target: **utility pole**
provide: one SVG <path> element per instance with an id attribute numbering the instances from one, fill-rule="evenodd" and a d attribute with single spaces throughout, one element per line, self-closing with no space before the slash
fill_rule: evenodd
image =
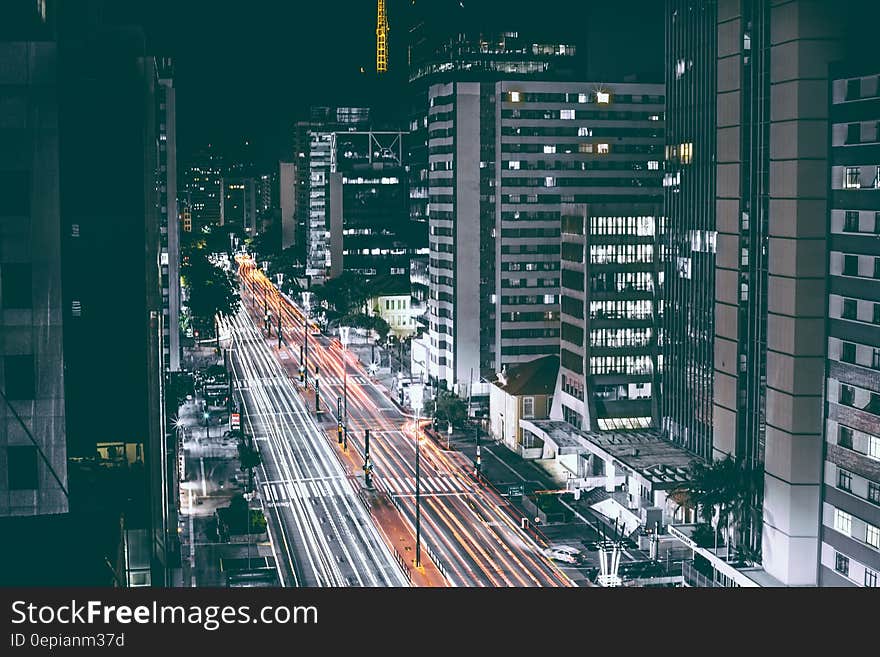
<path id="1" fill-rule="evenodd" d="M 416 568 L 421 568 L 420 533 L 420 449 L 419 440 L 420 418 L 420 407 L 417 411 L 416 418 L 415 434 L 416 440 L 415 481 L 415 490 L 416 512 L 415 522 L 416 532 L 416 548 L 415 564 Z"/>
<path id="2" fill-rule="evenodd" d="M 479 482 L 480 477 L 481 465 L 480 428 L 478 423 L 476 426 L 476 446 L 475 469 L 474 473 L 476 478 Z"/>
<path id="3" fill-rule="evenodd" d="M 342 409 L 342 396 L 337 396 L 337 441 L 340 446 L 343 442 L 343 432 Z"/>
<path id="4" fill-rule="evenodd" d="M 282 345 L 282 322 L 280 306 L 280 302 L 279 300 L 278 315 L 277 333 L 278 341 L 278 348 L 281 349 Z"/>
<path id="5" fill-rule="evenodd" d="M 370 439 L 370 430 L 365 428 L 364 441 L 364 463 L 363 467 L 365 474 L 365 486 L 368 488 L 372 488 L 372 465 L 370 461 L 369 445 Z"/>
<path id="6" fill-rule="evenodd" d="M 319 367 L 316 363 L 315 370 L 315 376 L 314 374 L 315 382 L 315 409 L 316 415 L 320 413 L 320 404 L 319 381 Z"/>

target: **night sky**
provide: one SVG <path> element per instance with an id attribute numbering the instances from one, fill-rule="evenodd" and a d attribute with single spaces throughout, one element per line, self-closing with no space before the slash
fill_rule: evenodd
<path id="1" fill-rule="evenodd" d="M 248 139 L 250 156 L 265 167 L 288 155 L 292 146 L 292 124 L 305 115 L 310 105 L 370 103 L 378 90 L 374 77 L 376 4 L 374 0 L 249 0 L 240 2 L 209 0 L 142 0 L 141 15 L 155 54 L 170 54 L 175 60 L 178 113 L 179 160 L 184 164 L 192 151 L 209 144 L 232 156 Z M 476 1 L 420 0 L 451 5 L 450 11 L 459 11 L 459 3 L 468 11 L 479 13 L 484 22 L 511 29 L 534 30 L 574 42 L 603 68 L 650 71 L 662 76 L 663 34 L 661 0 L 614 2 L 607 0 L 482 0 Z M 406 72 L 406 39 L 410 0 L 387 0 L 390 28 L 390 70 L 383 93 L 389 98 L 404 91 Z"/>

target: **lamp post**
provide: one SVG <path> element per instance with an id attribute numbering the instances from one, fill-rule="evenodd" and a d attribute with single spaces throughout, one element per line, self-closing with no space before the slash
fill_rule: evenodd
<path id="1" fill-rule="evenodd" d="M 305 388 L 309 387 L 307 375 L 308 369 L 308 336 L 309 332 L 308 323 L 311 291 L 305 290 L 301 292 L 303 303 L 303 322 L 304 344 L 304 351 L 301 352 L 301 370 L 302 380 Z"/>
<path id="2" fill-rule="evenodd" d="M 321 414 L 320 405 L 319 380 L 319 367 L 316 363 L 314 376 L 315 382 L 314 384 L 315 388 L 315 410 L 316 414 Z"/>
<path id="3" fill-rule="evenodd" d="M 420 435 L 421 412 L 423 404 L 423 390 L 420 376 L 420 383 L 418 387 L 410 386 L 410 402 L 415 412 L 415 500 L 416 514 L 415 518 L 416 540 L 416 547 L 415 564 L 416 568 L 421 567 L 420 532 Z"/>
<path id="4" fill-rule="evenodd" d="M 277 305 L 278 322 L 277 326 L 278 348 L 281 349 L 282 345 L 282 329 L 281 296 L 280 292 L 284 276 L 282 272 L 277 272 L 276 277 L 278 286 L 277 291 L 278 302 Z"/>

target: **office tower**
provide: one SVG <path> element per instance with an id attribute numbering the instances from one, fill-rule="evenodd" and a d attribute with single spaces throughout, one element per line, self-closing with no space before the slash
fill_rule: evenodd
<path id="1" fill-rule="evenodd" d="M 257 186 L 254 177 L 238 177 L 231 175 L 226 175 L 221 178 L 220 187 L 221 192 L 220 205 L 220 218 L 219 225 L 228 228 L 237 228 L 252 236 L 257 232 L 256 218 L 257 214 Z"/>
<path id="2" fill-rule="evenodd" d="M 295 162 L 279 162 L 279 203 L 281 211 L 281 222 L 282 250 L 297 246 L 296 204 L 298 199 L 297 188 L 297 166 Z"/>
<path id="3" fill-rule="evenodd" d="M 36 516 L 66 513 L 70 503 L 61 486 L 68 487 L 67 456 L 68 431 L 66 423 L 63 331 L 74 310 L 62 300 L 61 250 L 63 233 L 59 181 L 58 56 L 54 28 L 33 2 L 21 0 L 4 5 L 0 26 L 0 94 L 5 100 L 0 107 L 0 122 L 4 127 L 3 146 L 0 150 L 0 361 L 3 397 L 0 404 L 0 516 Z"/>
<path id="4" fill-rule="evenodd" d="M 3 383 L 7 396 L 0 465 L 0 515 L 42 515 L 46 522 L 16 533 L 23 563 L 40 562 L 32 574 L 36 580 L 62 562 L 74 570 L 100 564 L 94 582 L 134 585 L 165 583 L 177 529 L 169 478 L 162 399 L 163 391 L 161 206 L 167 202 L 168 140 L 174 141 L 172 124 L 159 122 L 173 108 L 162 107 L 160 71 L 168 72 L 146 53 L 143 32 L 137 27 L 101 21 L 100 2 L 70 2 L 39 5 L 38 19 L 3 48 L 2 84 L 14 84 L 24 102 L 4 103 L 0 112 L 9 137 L 2 152 L 3 216 L 4 248 L 0 265 L 5 341 Z M 93 179 L 96 164 L 109 163 L 101 173 L 106 184 L 101 203 L 95 204 Z M 46 555 L 47 545 L 64 555 Z"/>
<path id="5" fill-rule="evenodd" d="M 716 103 L 715 99 L 717 59 L 716 46 L 716 2 L 700 0 L 671 0 L 666 3 L 666 140 L 667 156 L 664 165 L 665 212 L 668 218 L 666 233 L 662 236 L 665 304 L 662 327 L 661 426 L 669 439 L 704 458 L 713 458 L 713 412 L 716 224 L 715 217 Z M 723 273 L 718 285 L 731 289 L 738 284 Z"/>
<path id="6" fill-rule="evenodd" d="M 805 1 L 771 4 L 760 1 L 723 0 L 718 3 L 717 153 L 716 224 L 717 231 L 713 435 L 715 455 L 734 454 L 750 466 L 764 469 L 763 504 L 758 495 L 753 504 L 763 510 L 763 520 L 739 528 L 736 545 L 760 553 L 764 571 L 784 585 L 815 585 L 819 527 L 822 449 L 822 407 L 825 335 L 828 89 L 828 64 L 841 56 L 842 13 L 830 2 Z"/>
<path id="7" fill-rule="evenodd" d="M 334 133 L 331 139 L 331 172 L 329 177 L 328 204 L 330 235 L 330 276 L 335 278 L 347 270 L 365 279 L 384 277 L 396 278 L 398 290 L 409 292 L 410 246 L 412 239 L 407 204 L 406 172 L 403 163 L 405 133 L 398 131 L 351 131 Z"/>
<path id="8" fill-rule="evenodd" d="M 302 230 L 304 245 L 302 254 L 306 265 L 306 275 L 313 283 L 320 283 L 328 277 L 330 267 L 329 236 L 329 218 L 326 211 L 326 206 L 331 165 L 331 143 L 335 132 L 369 128 L 370 108 L 350 107 L 312 107 L 309 122 L 298 122 L 295 133 L 296 166 L 298 192 L 296 205 L 297 223 L 303 222 Z"/>
<path id="9" fill-rule="evenodd" d="M 181 296 L 180 289 L 180 229 L 177 196 L 176 108 L 176 92 L 173 82 L 173 67 L 170 58 L 162 58 L 157 61 L 159 84 L 157 89 L 159 136 L 159 170 L 158 177 L 160 220 L 163 314 L 163 339 L 164 365 L 167 372 L 179 372 L 181 354 L 179 321 Z"/>
<path id="10" fill-rule="evenodd" d="M 877 586 L 880 569 L 880 386 L 880 168 L 880 66 L 855 58 L 831 68 L 830 167 L 828 290 L 828 325 L 825 397 L 825 443 L 819 583 L 824 586 Z"/>
<path id="11" fill-rule="evenodd" d="M 554 395 L 551 417 L 562 419 L 578 428 L 593 431 L 648 428 L 656 425 L 657 412 L 656 401 L 658 298 L 663 274 L 658 272 L 657 237 L 662 220 L 662 198 L 659 187 L 659 169 L 654 169 L 654 198 L 634 193 L 631 202 L 575 204 L 563 204 L 561 212 L 561 366 L 559 387 Z"/>
<path id="12" fill-rule="evenodd" d="M 255 181 L 256 186 L 257 212 L 261 214 L 269 210 L 273 207 L 273 182 L 275 182 L 275 174 L 261 174 Z"/>
<path id="13" fill-rule="evenodd" d="M 206 226 L 218 225 L 220 221 L 220 206 L 222 193 L 221 182 L 223 175 L 223 158 L 210 147 L 200 151 L 193 156 L 185 173 L 185 188 L 190 196 L 192 217 L 197 231 Z"/>
<path id="14" fill-rule="evenodd" d="M 490 378 L 505 365 L 560 352 L 560 204 L 625 203 L 638 199 L 653 205 L 661 199 L 659 165 L 662 152 L 663 85 L 653 84 L 506 80 L 497 82 L 460 82 L 432 85 L 429 90 L 430 250 L 431 297 L 428 308 L 430 373 L 464 396 L 483 378 Z"/>

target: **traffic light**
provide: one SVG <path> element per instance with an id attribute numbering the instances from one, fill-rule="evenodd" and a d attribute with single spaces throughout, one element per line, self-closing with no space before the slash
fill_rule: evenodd
<path id="1" fill-rule="evenodd" d="M 342 444 L 343 442 L 343 425 L 340 423 L 338 423 L 337 432 L 338 430 L 338 444 Z"/>
<path id="2" fill-rule="evenodd" d="M 301 364 L 299 367 L 299 377 L 300 383 L 304 383 L 304 378 L 305 370 L 304 368 Z"/>

